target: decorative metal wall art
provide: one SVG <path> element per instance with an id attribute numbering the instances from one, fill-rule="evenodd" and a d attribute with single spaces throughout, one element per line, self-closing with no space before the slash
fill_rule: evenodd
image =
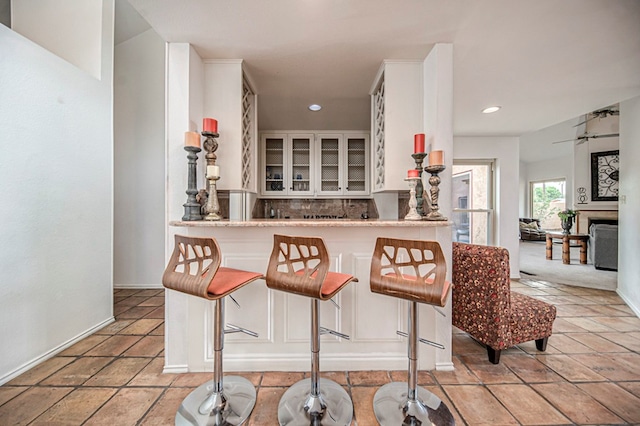
<path id="1" fill-rule="evenodd" d="M 576 204 L 588 204 L 586 203 L 587 199 L 587 192 L 586 188 L 582 187 L 578 187 L 580 188 L 577 188 L 578 196 L 578 203 Z"/>
<path id="2" fill-rule="evenodd" d="M 591 171 L 592 201 L 617 201 L 619 190 L 619 150 L 611 151 L 597 152 L 591 154 Z"/>

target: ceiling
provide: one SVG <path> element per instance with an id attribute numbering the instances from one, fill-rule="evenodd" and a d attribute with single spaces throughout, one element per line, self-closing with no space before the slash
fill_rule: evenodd
<path id="1" fill-rule="evenodd" d="M 476 135 L 519 136 L 575 118 L 590 111 L 640 95 L 640 0 L 457 0 L 453 1 L 431 0 L 239 0 L 127 0 L 165 41 L 191 43 L 203 59 L 243 59 L 259 100 L 259 127 L 263 130 L 304 130 L 369 129 L 369 91 L 383 59 L 424 59 L 435 43 L 452 43 L 454 48 L 454 135 Z M 491 105 L 499 105 L 503 108 L 495 114 L 481 114 L 480 110 Z M 305 108 L 312 103 L 322 104 L 323 109 L 315 114 Z"/>

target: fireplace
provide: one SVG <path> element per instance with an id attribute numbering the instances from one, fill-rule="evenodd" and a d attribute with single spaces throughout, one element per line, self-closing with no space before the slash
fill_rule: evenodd
<path id="1" fill-rule="evenodd" d="M 579 233 L 585 234 L 589 233 L 590 225 L 595 223 L 600 224 L 618 224 L 618 210 L 580 210 L 576 219 L 577 227 L 576 232 Z"/>

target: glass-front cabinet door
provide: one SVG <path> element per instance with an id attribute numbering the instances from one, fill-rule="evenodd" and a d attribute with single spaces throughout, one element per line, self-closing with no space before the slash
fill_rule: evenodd
<path id="1" fill-rule="evenodd" d="M 342 167 L 341 155 L 343 140 L 343 136 L 339 134 L 323 134 L 318 136 L 317 144 L 318 146 L 319 168 L 318 179 L 318 195 L 341 195 L 343 192 Z"/>
<path id="2" fill-rule="evenodd" d="M 263 170 L 261 186 L 262 193 L 266 195 L 286 195 L 285 174 L 287 170 L 285 166 L 287 163 L 287 135 L 283 134 L 266 134 L 262 136 L 261 145 L 262 150 Z"/>
<path id="3" fill-rule="evenodd" d="M 368 186 L 369 174 L 369 146 L 368 135 L 345 135 L 345 153 L 344 157 L 345 171 L 345 194 L 354 195 L 365 195 L 369 194 Z"/>
<path id="4" fill-rule="evenodd" d="M 287 182 L 289 191 L 289 195 L 302 195 L 306 196 L 313 195 L 314 190 L 313 185 L 313 145 L 314 134 L 292 134 L 288 138 L 290 149 L 288 179 Z"/>

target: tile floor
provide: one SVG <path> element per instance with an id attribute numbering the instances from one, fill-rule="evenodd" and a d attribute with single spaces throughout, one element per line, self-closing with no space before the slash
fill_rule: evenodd
<path id="1" fill-rule="evenodd" d="M 421 371 L 419 383 L 447 402 L 459 425 L 640 424 L 640 321 L 615 293 L 524 279 L 513 283 L 514 290 L 554 303 L 559 311 L 546 353 L 537 352 L 533 341 L 503 352 L 499 366 L 488 363 L 485 349 L 463 333 L 455 330 L 453 340 L 455 372 Z M 211 373 L 196 373 L 177 375 L 162 374 L 163 358 L 163 290 L 115 290 L 115 313 L 117 321 L 0 387 L 0 425 L 171 425 L 180 402 L 191 390 L 211 377 Z M 348 388 L 353 400 L 355 412 L 354 425 L 364 426 L 377 425 L 371 407 L 373 395 L 379 386 L 392 380 L 405 381 L 406 371 L 349 371 L 324 373 Z M 277 404 L 286 387 L 303 377 L 303 373 L 257 372 L 242 374 L 257 386 L 258 402 L 248 425 L 277 425 Z"/>

